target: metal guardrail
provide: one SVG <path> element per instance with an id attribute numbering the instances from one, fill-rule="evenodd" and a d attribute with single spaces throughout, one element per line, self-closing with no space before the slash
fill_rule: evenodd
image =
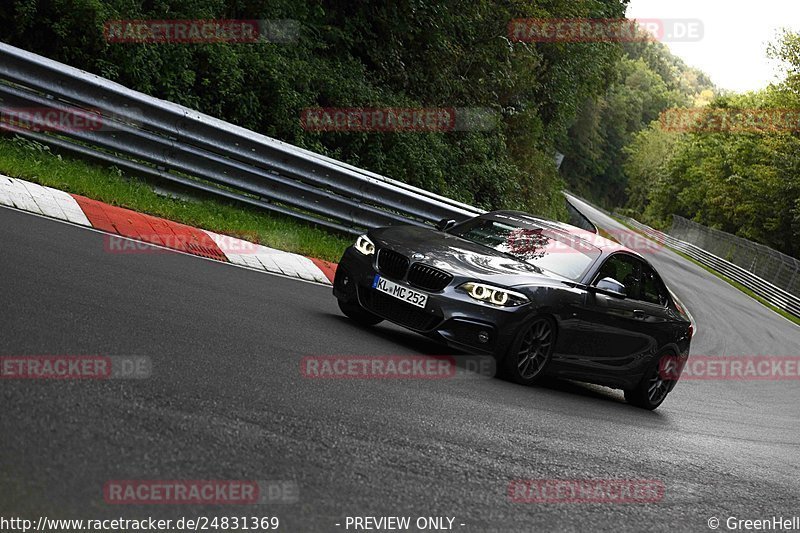
<path id="1" fill-rule="evenodd" d="M 730 279 L 739 283 L 776 307 L 800 318 L 800 298 L 768 282 L 751 272 L 693 244 L 688 243 L 654 229 L 631 218 L 617 214 L 616 217 L 621 219 L 647 236 L 657 242 L 682 252 L 700 263 L 713 269 Z"/>
<path id="2" fill-rule="evenodd" d="M 77 155 L 115 166 L 134 175 L 168 182 L 286 215 L 349 234 L 356 234 L 369 227 L 408 223 L 423 225 L 445 218 L 466 218 L 484 212 L 476 208 L 256 133 L 185 107 L 140 93 L 98 76 L 0 42 L 0 109 L 47 109 L 69 114 L 77 108 L 100 115 L 102 127 L 47 132 L 18 128 L 11 130 L 20 135 Z M 800 299 L 759 278 L 753 274 L 698 247 L 656 231 L 632 219 L 628 222 L 658 242 L 672 246 L 749 288 L 777 307 L 800 316 Z"/>
<path id="3" fill-rule="evenodd" d="M 669 235 L 695 245 L 735 264 L 795 296 L 800 296 L 800 260 L 763 245 L 729 233 L 702 225 L 674 214 Z"/>
<path id="4" fill-rule="evenodd" d="M 176 104 L 148 96 L 103 78 L 0 42 L 0 109 L 46 109 L 69 113 L 77 108 L 100 116 L 101 128 L 74 128 L 53 132 L 14 128 L 17 134 L 77 155 L 115 166 L 134 175 L 169 182 L 293 217 L 344 233 L 355 234 L 367 228 L 397 224 L 431 224 L 443 218 L 463 219 L 484 212 L 476 208 L 268 137 Z"/>

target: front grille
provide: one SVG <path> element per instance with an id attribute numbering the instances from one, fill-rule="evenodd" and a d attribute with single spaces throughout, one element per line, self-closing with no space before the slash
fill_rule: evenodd
<path id="1" fill-rule="evenodd" d="M 378 252 L 378 261 L 377 261 L 379 270 L 388 277 L 399 280 L 401 280 L 405 277 L 409 264 L 409 260 L 403 255 L 392 250 L 383 248 Z"/>
<path id="2" fill-rule="evenodd" d="M 408 282 L 413 285 L 419 288 L 431 291 L 439 291 L 445 288 L 452 280 L 453 276 L 448 273 L 433 267 L 419 263 L 415 263 L 410 268 L 408 274 Z"/>
<path id="3" fill-rule="evenodd" d="M 442 319 L 438 316 L 375 290 L 359 289 L 362 305 L 370 311 L 393 322 L 418 331 L 429 331 L 436 327 Z"/>

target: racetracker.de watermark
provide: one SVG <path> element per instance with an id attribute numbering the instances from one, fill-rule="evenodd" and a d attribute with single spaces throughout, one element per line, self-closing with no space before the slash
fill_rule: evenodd
<path id="1" fill-rule="evenodd" d="M 146 233 L 140 235 L 140 240 L 134 240 L 130 238 L 116 235 L 104 235 L 103 240 L 104 251 L 108 253 L 125 255 L 132 254 L 165 254 L 174 253 L 173 250 L 190 250 L 208 244 L 200 242 L 195 235 L 189 234 Z M 245 235 L 241 238 L 224 235 L 216 235 L 213 240 L 217 247 L 226 255 L 233 254 L 243 255 L 263 253 L 264 249 L 258 243 L 259 238 L 256 233 Z"/>
<path id="2" fill-rule="evenodd" d="M 546 504 L 569 503 L 600 503 L 609 504 L 654 503 L 661 501 L 665 494 L 665 484 L 659 480 L 641 479 L 600 479 L 588 478 L 586 479 L 522 479 L 512 480 L 508 485 L 508 497 L 512 503 Z"/>
<path id="3" fill-rule="evenodd" d="M 51 105 L 45 106 L 16 106 L 0 105 L 0 131 L 21 132 L 31 131 L 36 132 L 54 132 L 58 133 L 81 132 L 116 131 L 122 130 L 129 127 L 139 127 L 142 123 L 143 115 L 141 109 L 130 107 L 125 109 L 124 115 L 92 108 L 85 109 L 66 105 L 60 102 L 55 102 Z"/>
<path id="4" fill-rule="evenodd" d="M 505 249 L 510 253 L 521 256 L 537 255 L 585 253 L 585 248 L 578 243 L 570 240 L 564 241 L 562 235 L 556 231 L 542 228 L 518 228 L 509 232 L 504 243 Z M 597 246 L 603 246 L 607 243 L 606 239 L 610 239 L 632 250 L 642 254 L 656 253 L 662 251 L 664 247 L 659 243 L 644 236 L 636 231 L 624 229 L 612 229 L 607 232 L 605 237 L 595 233 L 584 230 L 576 230 L 575 235 L 590 244 Z"/>
<path id="5" fill-rule="evenodd" d="M 286 44 L 296 42 L 299 37 L 300 29 L 299 22 L 291 19 L 275 20 L 210 19 L 154 20 L 131 19 L 127 20 L 109 20 L 104 23 L 104 36 L 107 42 L 114 43 L 147 44 L 255 43 L 264 42 Z"/>
<path id="6" fill-rule="evenodd" d="M 86 131 L 91 132 L 116 129 L 114 121 L 104 116 L 99 109 L 84 109 L 65 106 L 49 107 L 20 107 L 0 106 L 0 130 L 15 132 L 33 131 L 38 132 L 75 132 Z"/>
<path id="7" fill-rule="evenodd" d="M 104 118 L 98 110 L 85 110 L 77 108 L 21 107 L 12 107 L 2 106 L 0 110 L 0 129 L 12 131 L 59 132 L 96 131 L 104 129 Z"/>
<path id="8" fill-rule="evenodd" d="M 0 356 L 0 379 L 19 380 L 41 379 L 48 380 L 73 380 L 138 379 L 149 378 L 152 372 L 152 362 L 148 356 L 104 356 L 82 355 L 47 355 L 37 356 L 29 355 L 27 356 Z"/>
<path id="9" fill-rule="evenodd" d="M 659 373 L 663 379 L 700 380 L 763 381 L 773 381 L 800 380 L 800 356 L 792 356 L 744 355 L 737 356 L 691 355 L 686 359 L 671 355 L 662 357 L 659 363 Z"/>
<path id="10" fill-rule="evenodd" d="M 261 481 L 239 480 L 109 480 L 103 487 L 104 501 L 108 504 L 136 504 L 186 505 L 190 504 L 205 505 L 245 505 L 268 504 L 291 504 L 299 501 L 299 487 L 296 481 L 279 480 Z"/>
<path id="11" fill-rule="evenodd" d="M 661 129 L 668 132 L 687 133 L 771 133 L 784 132 L 788 133 L 800 131 L 800 109 L 789 108 L 783 109 L 728 108 L 673 108 L 663 111 L 658 118 Z"/>
<path id="12" fill-rule="evenodd" d="M 303 357 L 300 362 L 300 372 L 303 377 L 310 379 L 421 379 L 427 380 L 460 378 L 464 379 L 477 378 L 492 378 L 496 372 L 496 360 L 490 356 L 469 355 L 456 357 L 447 355 L 439 356 L 409 355 L 323 355 Z"/>
<path id="13" fill-rule="evenodd" d="M 363 132 L 376 133 L 431 132 L 486 131 L 494 128 L 499 124 L 500 116 L 495 110 L 480 107 L 412 108 L 388 107 L 350 107 L 346 108 L 307 108 L 302 111 L 300 117 L 301 127 L 307 131 L 330 132 Z"/>
<path id="14" fill-rule="evenodd" d="M 508 25 L 508 37 L 512 42 L 645 42 L 650 41 L 673 42 L 692 42 L 702 40 L 704 32 L 704 25 L 701 19 L 666 19 L 660 18 L 644 19 L 582 18 L 529 18 L 511 20 Z"/>

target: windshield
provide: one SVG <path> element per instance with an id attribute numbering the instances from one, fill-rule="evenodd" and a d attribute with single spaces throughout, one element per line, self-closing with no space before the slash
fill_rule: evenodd
<path id="1" fill-rule="evenodd" d="M 449 233 L 473 242 L 513 256 L 546 271 L 574 280 L 579 280 L 600 253 L 599 249 L 584 241 L 563 231 L 542 227 L 525 220 L 506 216 L 501 220 L 479 217 L 452 228 Z"/>

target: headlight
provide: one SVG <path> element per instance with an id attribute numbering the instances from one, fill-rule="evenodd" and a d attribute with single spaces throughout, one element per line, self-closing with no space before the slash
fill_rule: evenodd
<path id="1" fill-rule="evenodd" d="M 458 289 L 466 293 L 471 297 L 477 300 L 494 305 L 507 307 L 512 306 L 518 306 L 528 302 L 530 300 L 523 294 L 505 289 L 475 282 L 468 282 L 459 286 Z"/>
<path id="2" fill-rule="evenodd" d="M 358 237 L 354 246 L 356 250 L 365 255 L 372 255 L 375 251 L 375 247 L 372 241 L 365 235 L 362 235 Z"/>

